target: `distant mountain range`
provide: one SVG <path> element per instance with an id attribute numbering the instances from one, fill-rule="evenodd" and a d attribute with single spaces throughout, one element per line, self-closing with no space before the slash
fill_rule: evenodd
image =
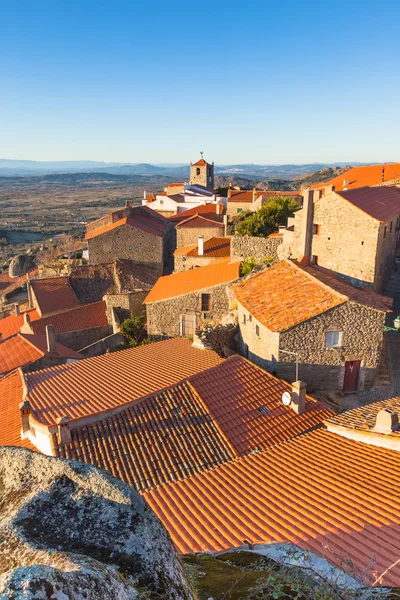
<path id="1" fill-rule="evenodd" d="M 40 161 L 0 159 L 0 177 L 35 176 L 68 173 L 93 173 L 119 175 L 156 175 L 174 178 L 180 180 L 187 180 L 189 176 L 189 165 L 168 163 L 157 164 L 139 163 L 126 163 L 90 161 Z M 272 165 L 244 164 L 226 165 L 215 165 L 215 174 L 230 177 L 247 177 L 251 179 L 274 179 L 291 180 L 326 168 L 343 167 L 349 163 L 338 162 L 336 163 L 319 163 Z M 375 163 L 358 163 L 352 162 L 352 166 Z"/>

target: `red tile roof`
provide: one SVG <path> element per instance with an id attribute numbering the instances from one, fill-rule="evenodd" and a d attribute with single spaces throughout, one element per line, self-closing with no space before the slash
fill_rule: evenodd
<path id="1" fill-rule="evenodd" d="M 209 228 L 213 227 L 224 228 L 224 223 L 211 219 L 206 218 L 202 216 L 196 214 L 186 219 L 179 222 L 174 228 L 183 228 L 181 227 L 190 228 Z"/>
<path id="2" fill-rule="evenodd" d="M 286 441 L 309 430 L 334 414 L 332 410 L 327 408 L 324 404 L 308 396 L 306 400 L 306 411 L 299 416 L 288 406 L 282 404 L 282 395 L 285 391 L 291 393 L 292 386 L 283 380 L 277 378 L 237 354 L 215 367 L 191 377 L 190 382 L 204 402 L 219 427 L 238 454 L 246 454 L 256 449 L 261 450 Z"/>
<path id="3" fill-rule="evenodd" d="M 390 300 L 367 290 L 355 288 L 343 280 L 318 267 L 304 267 L 295 261 L 283 260 L 270 267 L 259 272 L 234 287 L 234 293 L 239 303 L 247 310 L 262 324 L 273 332 L 284 331 L 302 322 L 325 312 L 350 300 L 384 312 L 389 311 Z"/>
<path id="4" fill-rule="evenodd" d="M 124 406 L 176 384 L 202 370 L 220 363 L 221 359 L 215 352 L 208 350 L 200 350 L 193 348 L 188 340 L 177 338 L 140 347 L 121 351 L 79 361 L 70 364 L 58 366 L 28 374 L 27 377 L 31 391 L 29 396 L 32 408 L 32 413 L 36 420 L 49 425 L 54 424 L 58 417 L 66 415 L 73 420 Z"/>
<path id="5" fill-rule="evenodd" d="M 213 204 L 210 203 L 198 206 L 197 206 L 183 211 L 169 217 L 168 221 L 179 222 L 187 220 L 191 216 L 196 215 L 200 215 L 208 219 L 217 221 L 222 222 L 222 214 L 217 214 L 217 206 L 219 207 L 218 210 L 224 211 L 224 206 L 219 204 Z"/>
<path id="6" fill-rule="evenodd" d="M 251 204 L 261 196 L 268 197 L 275 197 L 279 196 L 288 197 L 296 197 L 301 198 L 301 193 L 298 191 L 262 190 L 255 190 L 255 194 L 252 190 L 231 190 L 230 195 L 228 198 L 228 202 L 239 203 L 247 203 Z"/>
<path id="7" fill-rule="evenodd" d="M 104 301 L 82 305 L 53 315 L 41 318 L 31 322 L 31 329 L 34 334 L 46 335 L 46 326 L 50 324 L 54 325 L 55 333 L 61 333 L 108 326 L 106 311 L 106 305 Z"/>
<path id="8" fill-rule="evenodd" d="M 182 554 L 196 552 L 217 552 L 243 546 L 248 541 L 254 544 L 271 543 L 291 543 L 324 557 L 341 568 L 355 569 L 365 573 L 370 582 L 383 573 L 383 584 L 400 586 L 400 564 L 397 564 L 400 553 L 400 453 L 352 441 L 320 429 L 274 448 L 220 466 L 175 483 L 171 483 L 144 493 L 144 497 L 168 530 L 178 550 Z"/>
<path id="9" fill-rule="evenodd" d="M 228 198 L 228 203 L 249 203 L 249 204 L 253 203 L 253 190 L 232 190 L 229 197 Z"/>
<path id="10" fill-rule="evenodd" d="M 175 273 L 171 275 L 160 277 L 144 301 L 145 304 L 150 304 L 154 302 L 159 302 L 164 300 L 215 286 L 233 281 L 239 278 L 240 274 L 240 261 L 236 262 L 218 261 L 205 266 Z"/>
<path id="11" fill-rule="evenodd" d="M 203 159 L 199 159 L 197 162 L 192 165 L 193 166 L 206 166 L 208 163 Z"/>
<path id="12" fill-rule="evenodd" d="M 394 164 L 384 164 L 354 167 L 333 178 L 327 182 L 323 182 L 312 185 L 312 189 L 321 188 L 331 185 L 334 185 L 336 191 L 342 190 L 344 186 L 348 189 L 366 186 L 378 186 L 385 182 L 388 182 L 400 178 L 400 163 L 396 163 Z M 344 180 L 349 181 L 345 186 L 343 184 Z M 384 169 L 383 178 L 382 182 L 382 170 Z"/>
<path id="13" fill-rule="evenodd" d="M 109 471 L 115 476 L 141 490 L 147 489 L 171 481 L 178 480 L 234 458 L 235 454 L 196 393 L 187 381 L 173 387 L 159 394 L 140 400 L 128 408 L 109 418 L 102 419 L 92 424 L 72 430 L 72 442 L 58 448 L 59 457 L 87 462 Z"/>
<path id="14" fill-rule="evenodd" d="M 230 257 L 230 246 L 231 242 L 230 237 L 214 237 L 204 242 L 204 251 L 203 255 L 206 257 L 221 258 L 226 257 Z M 199 256 L 198 251 L 198 244 L 194 244 L 186 247 L 179 248 L 175 250 L 174 255 L 183 255 L 191 257 L 195 257 Z"/>
<path id="15" fill-rule="evenodd" d="M 14 278 L 9 276 L 8 272 L 0 274 L 0 293 L 3 294 L 8 292 L 17 287 L 24 285 L 28 279 L 33 277 L 38 273 L 38 269 L 35 269 L 30 272 L 19 277 Z"/>
<path id="16" fill-rule="evenodd" d="M 27 366 L 48 354 L 46 336 L 38 335 L 23 334 L 19 333 L 5 340 L 0 346 L 0 376 L 20 367 Z M 60 344 L 56 344 L 56 350 L 51 356 L 58 358 L 83 359 L 82 355 Z"/>
<path id="17" fill-rule="evenodd" d="M 345 191 L 340 191 L 339 195 L 361 210 L 380 222 L 387 222 L 400 213 L 400 188 L 394 187 L 387 187 L 360 187 L 359 188 Z"/>
<path id="18" fill-rule="evenodd" d="M 327 426 L 337 426 L 364 432 L 372 432 L 376 424 L 377 415 L 380 410 L 388 410 L 391 412 L 396 412 L 400 415 L 400 397 L 395 397 L 356 408 L 348 410 L 341 414 L 332 416 L 327 422 Z M 390 433 L 384 435 L 398 438 L 400 435 L 400 428 Z"/>
<path id="19" fill-rule="evenodd" d="M 88 240 L 113 230 L 123 225 L 127 225 L 133 228 L 136 228 L 159 237 L 163 236 L 167 228 L 167 222 L 163 223 L 163 222 L 154 220 L 143 215 L 136 215 L 133 217 L 125 217 L 115 222 L 98 228 L 88 232 L 85 235 L 85 239 Z"/>
<path id="20" fill-rule="evenodd" d="M 24 314 L 28 314 L 31 321 L 32 322 L 40 318 L 39 313 L 34 309 L 30 309 L 23 312 L 18 316 L 14 314 L 10 315 L 6 318 L 0 319 L 0 328 L 1 340 L 4 340 L 20 331 L 20 329 L 24 323 Z"/>
<path id="21" fill-rule="evenodd" d="M 38 311 L 43 315 L 71 308 L 79 305 L 79 301 L 69 282 L 69 277 L 57 277 L 31 280 L 31 285 L 36 299 Z"/>
<path id="22" fill-rule="evenodd" d="M 21 378 L 18 371 L 14 371 L 0 380 L 0 446 L 19 446 L 28 448 L 32 450 L 37 450 L 27 439 L 21 440 L 21 431 L 22 425 L 19 404 L 22 400 L 23 390 Z"/>

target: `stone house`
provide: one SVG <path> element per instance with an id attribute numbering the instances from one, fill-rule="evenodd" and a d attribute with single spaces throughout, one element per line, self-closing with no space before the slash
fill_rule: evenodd
<path id="1" fill-rule="evenodd" d="M 288 227 L 284 233 L 283 243 L 279 251 L 280 257 L 303 258 L 326 268 L 346 278 L 355 285 L 372 287 L 377 293 L 381 293 L 393 267 L 396 250 L 399 241 L 400 221 L 400 188 L 392 187 L 363 187 L 337 192 L 328 187 L 324 196 L 321 190 L 308 190 L 304 192 L 303 208 L 288 220 Z"/>
<path id="2" fill-rule="evenodd" d="M 254 258 L 258 263 L 269 258 L 272 262 L 278 260 L 278 249 L 283 241 L 283 233 L 277 232 L 278 233 L 273 233 L 266 237 L 244 236 L 235 235 L 231 236 L 231 260 L 241 260 L 243 261 L 250 258 Z"/>
<path id="3" fill-rule="evenodd" d="M 203 236 L 200 236 L 196 244 L 176 249 L 174 253 L 174 271 L 176 272 L 190 269 L 196 267 L 200 267 L 205 266 L 217 260 L 225 260 L 229 259 L 231 251 L 230 247 L 231 237 L 214 237 L 205 241 Z"/>
<path id="4" fill-rule="evenodd" d="M 179 272 L 160 278 L 144 301 L 147 313 L 147 330 L 149 335 L 176 336 L 186 337 L 192 335 L 196 329 L 211 323 L 217 323 L 231 310 L 233 298 L 230 285 L 240 277 L 240 261 L 232 263 L 226 260 L 219 262 L 214 262 L 206 266 Z"/>
<path id="5" fill-rule="evenodd" d="M 243 212 L 254 212 L 258 210 L 271 198 L 278 196 L 290 197 L 298 201 L 301 206 L 302 198 L 301 193 L 294 191 L 256 190 L 255 188 L 252 190 L 238 190 L 229 188 L 228 192 L 227 201 L 227 214 L 229 219 Z"/>
<path id="6" fill-rule="evenodd" d="M 195 244 L 200 236 L 204 236 L 204 241 L 214 237 L 220 237 L 224 235 L 225 227 L 224 223 L 218 220 L 210 219 L 197 214 L 195 214 L 177 223 L 175 227 L 176 233 L 176 247 L 180 248 Z"/>
<path id="7" fill-rule="evenodd" d="M 284 260 L 251 276 L 232 288 L 238 303 L 241 352 L 255 363 L 287 380 L 301 379 L 306 382 L 310 390 L 323 390 L 351 392 L 368 388 L 374 385 L 383 343 L 384 325 L 386 314 L 390 309 L 392 301 L 367 289 L 359 289 L 326 270 L 316 266 L 304 266 L 295 261 Z M 299 372 L 296 377 L 296 360 Z"/>
<path id="8" fill-rule="evenodd" d="M 128 206 L 120 211 L 113 211 L 106 217 L 88 225 L 85 238 L 88 243 L 89 260 L 90 264 L 112 263 L 116 259 L 125 259 L 155 268 L 162 272 L 166 272 L 172 261 L 174 246 L 172 227 L 167 219 L 149 208 L 144 206 Z"/>

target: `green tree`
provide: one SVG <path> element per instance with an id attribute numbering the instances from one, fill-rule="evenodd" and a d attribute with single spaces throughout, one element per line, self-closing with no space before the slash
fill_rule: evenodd
<path id="1" fill-rule="evenodd" d="M 145 320 L 144 316 L 131 316 L 131 317 L 123 321 L 120 328 L 120 332 L 125 339 L 124 347 L 135 347 L 143 345 L 150 343 L 150 340 L 147 338 L 143 338 L 144 330 Z"/>
<path id="2" fill-rule="evenodd" d="M 294 212 L 300 208 L 297 202 L 291 198 L 283 196 L 277 196 L 269 199 L 258 211 L 251 213 L 247 212 L 237 220 L 236 235 L 245 235 L 262 237 L 270 234 L 277 230 L 280 225 L 286 225 L 288 217 L 293 216 Z"/>

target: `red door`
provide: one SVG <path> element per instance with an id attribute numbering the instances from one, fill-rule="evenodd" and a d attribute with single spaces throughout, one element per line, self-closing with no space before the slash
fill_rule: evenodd
<path id="1" fill-rule="evenodd" d="M 345 361 L 345 371 L 343 389 L 344 392 L 354 392 L 358 390 L 359 377 L 360 365 L 361 360 L 357 360 L 353 361 Z"/>

